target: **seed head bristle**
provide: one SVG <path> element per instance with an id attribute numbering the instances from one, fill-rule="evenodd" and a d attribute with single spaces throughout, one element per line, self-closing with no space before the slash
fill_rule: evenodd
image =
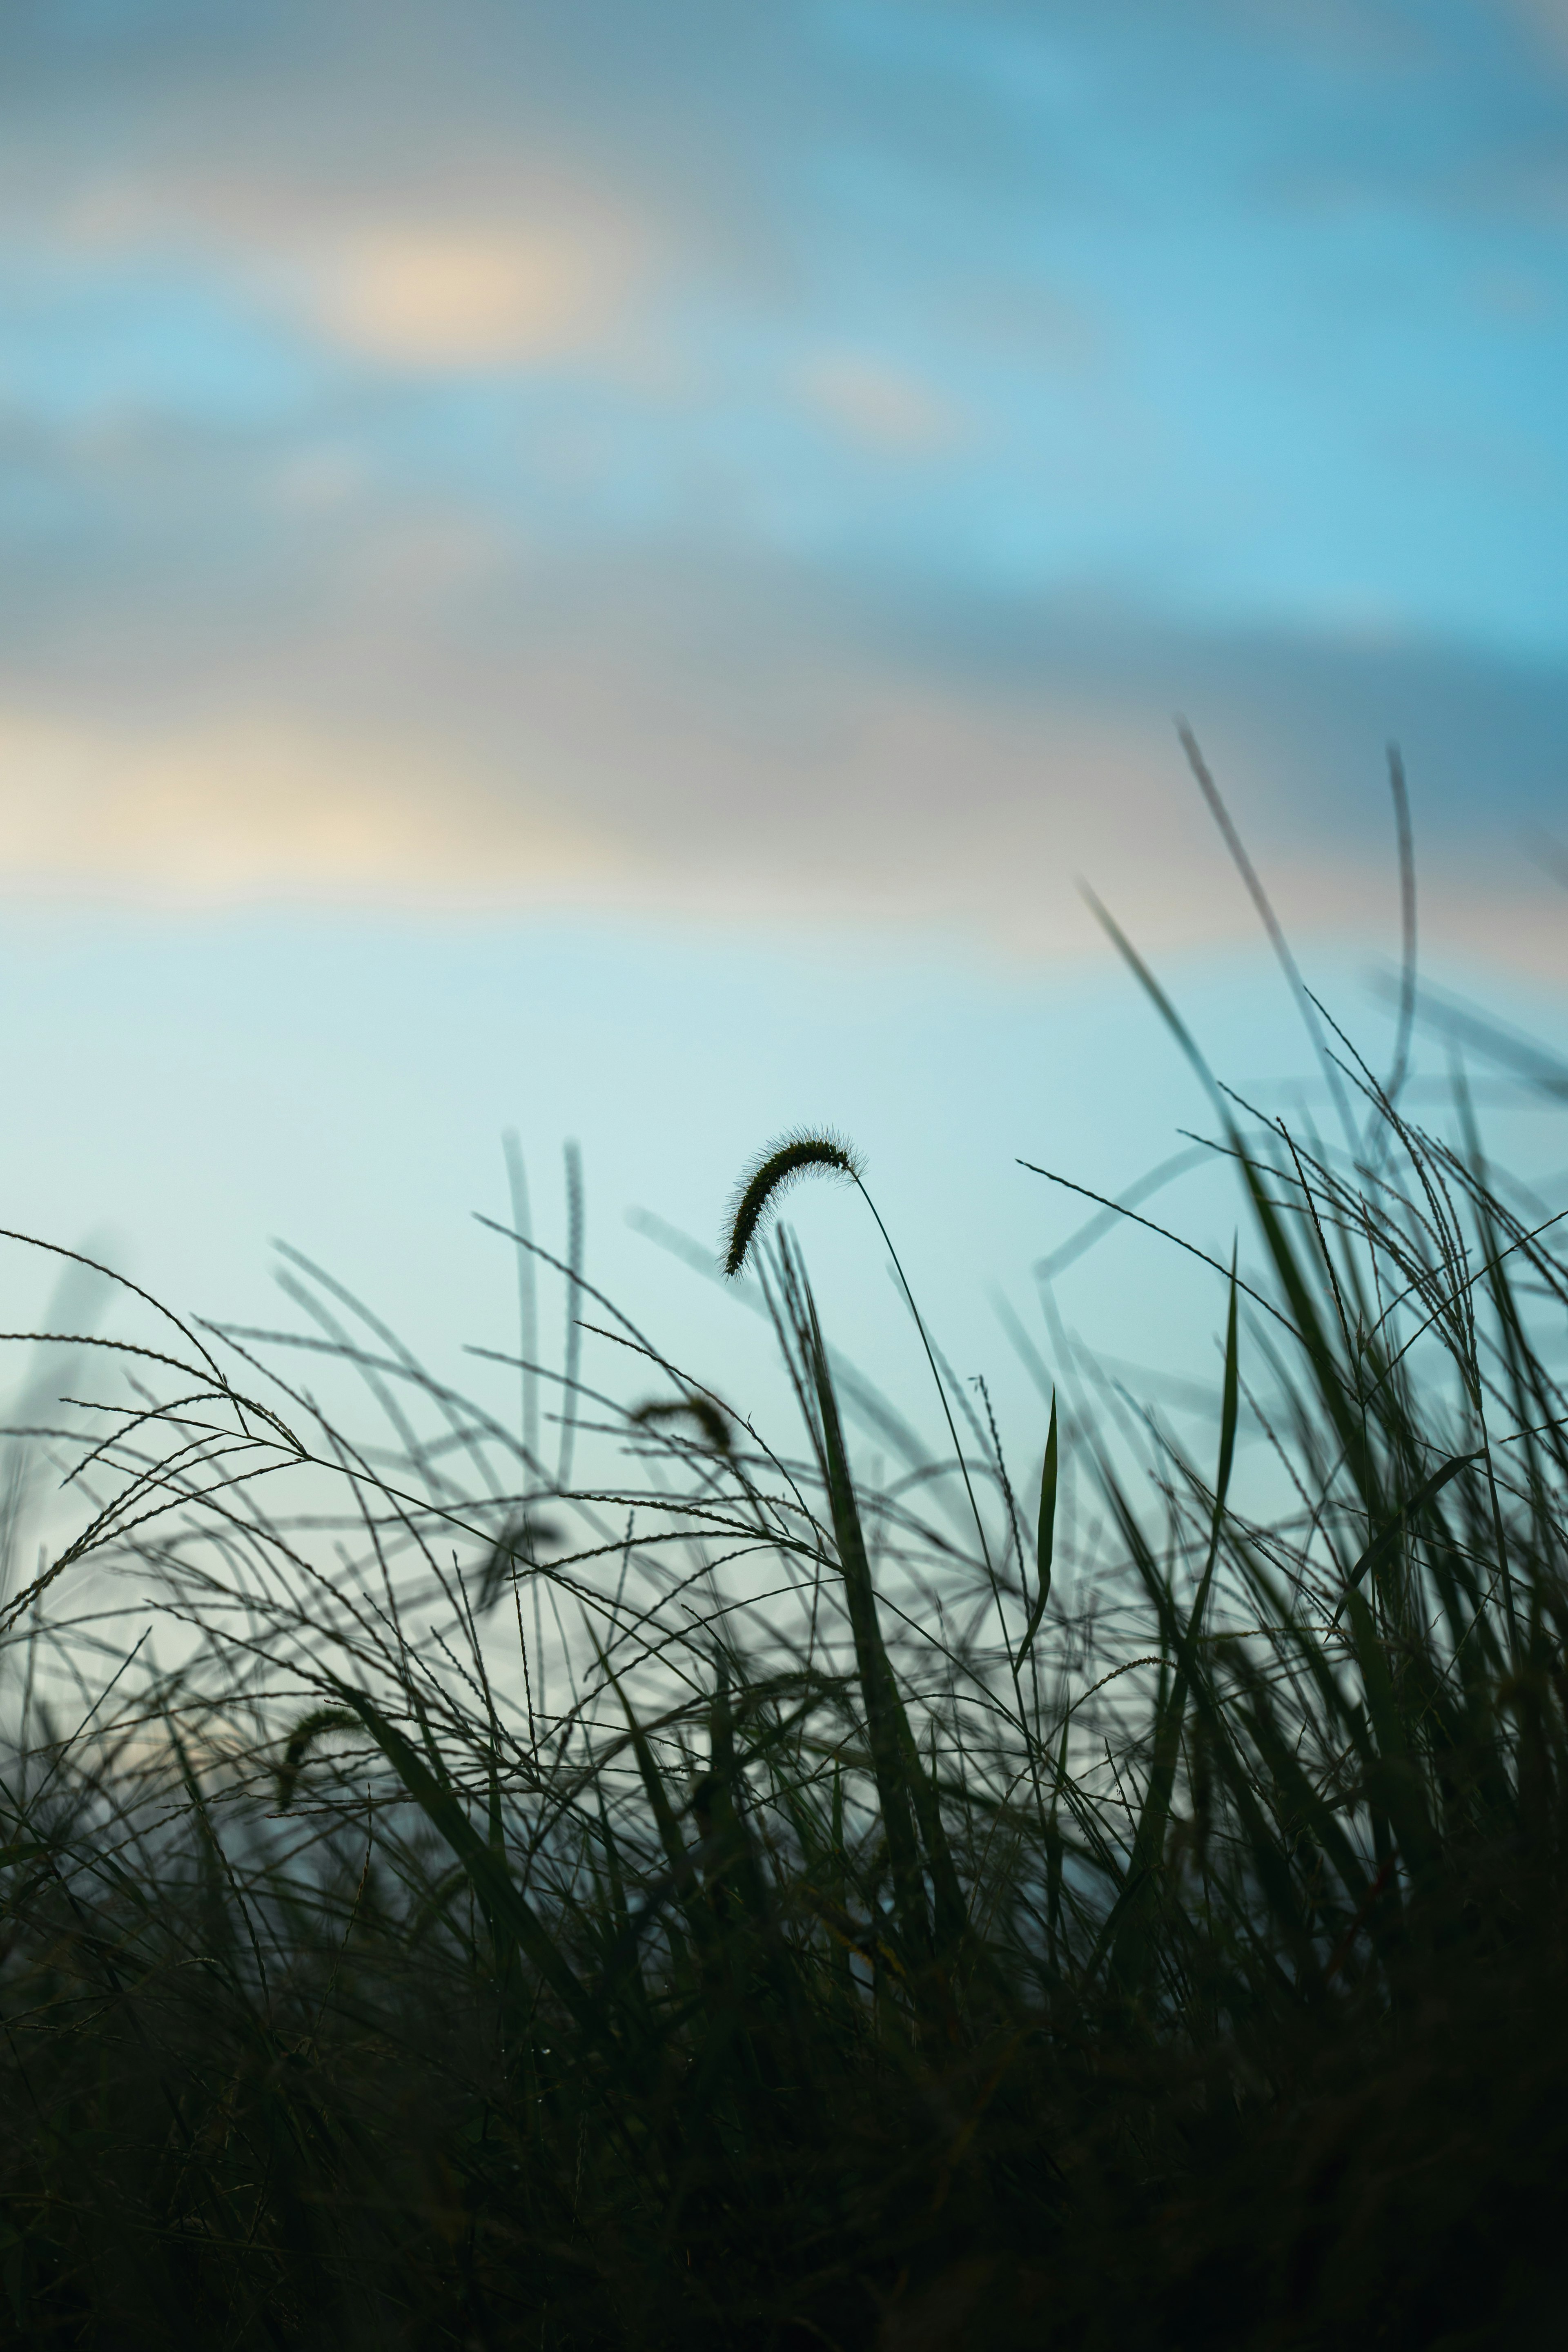
<path id="1" fill-rule="evenodd" d="M 863 1163 L 847 1140 L 829 1132 L 796 1129 L 767 1145 L 740 1178 L 727 1220 L 723 1259 L 725 1275 L 732 1277 L 742 1271 L 764 1217 L 775 1205 L 781 1192 L 802 1176 L 816 1169 L 858 1182 Z"/>

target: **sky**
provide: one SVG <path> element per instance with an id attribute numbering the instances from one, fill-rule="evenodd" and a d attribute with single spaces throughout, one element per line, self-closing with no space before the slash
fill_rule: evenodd
<path id="1" fill-rule="evenodd" d="M 710 1237 L 738 1157 L 798 1117 L 873 1130 L 939 1280 L 1013 1280 L 1047 1229 L 1012 1166 L 1055 1120 L 1063 1161 L 1123 1181 L 1169 1148 L 1163 1054 L 1083 904 L 1084 876 L 1258 1066 L 1301 1058 L 1254 942 L 1255 919 L 1187 775 L 1172 720 L 1191 719 L 1292 932 L 1355 992 L 1399 935 L 1384 744 L 1404 747 L 1421 864 L 1423 943 L 1436 967 L 1555 1020 L 1568 965 L 1553 850 L 1568 824 L 1568 10 L 1557 0 L 0 0 L 0 967 L 19 1157 L 8 1223 L 110 1232 L 142 1273 L 202 1298 L 250 1297 L 270 1230 L 321 1248 L 433 1328 L 444 1299 L 489 1295 L 447 1229 L 495 1185 L 503 1126 L 551 1171 L 563 1133 L 593 1138 L 609 1232 L 636 1200 Z M 952 1244 L 961 1142 L 984 1165 Z"/>

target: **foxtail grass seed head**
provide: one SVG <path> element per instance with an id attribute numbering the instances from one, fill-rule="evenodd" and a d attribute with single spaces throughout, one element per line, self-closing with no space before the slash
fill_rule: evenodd
<path id="1" fill-rule="evenodd" d="M 283 1758 L 277 1770 L 277 1799 L 279 1811 L 287 1811 L 291 1805 L 309 1750 L 321 1735 L 334 1731 L 358 1731 L 362 1727 L 357 1717 L 344 1709 L 331 1706 L 313 1710 L 296 1724 L 288 1739 Z"/>
<path id="2" fill-rule="evenodd" d="M 806 1173 L 818 1170 L 858 1183 L 862 1171 L 861 1160 L 846 1139 L 831 1133 L 799 1129 L 770 1143 L 741 1176 L 726 1222 L 723 1258 L 725 1275 L 732 1277 L 742 1271 L 764 1219 L 775 1207 L 779 1195 Z"/>
<path id="3" fill-rule="evenodd" d="M 713 1452 L 728 1456 L 731 1449 L 730 1423 L 725 1412 L 714 1401 L 704 1395 L 694 1393 L 682 1398 L 649 1401 L 631 1410 L 628 1418 L 633 1424 L 647 1427 L 676 1418 L 688 1417 L 700 1433 L 702 1441 Z"/>

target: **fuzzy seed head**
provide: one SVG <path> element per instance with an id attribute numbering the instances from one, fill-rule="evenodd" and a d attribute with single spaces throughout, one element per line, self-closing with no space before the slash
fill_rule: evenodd
<path id="1" fill-rule="evenodd" d="M 632 1423 L 647 1427 L 678 1417 L 688 1417 L 701 1433 L 702 1441 L 714 1452 L 728 1456 L 731 1449 L 730 1423 L 725 1412 L 713 1399 L 697 1391 L 677 1399 L 649 1401 L 633 1409 L 628 1416 Z"/>
<path id="2" fill-rule="evenodd" d="M 764 1218 L 773 1212 L 783 1191 L 809 1171 L 819 1171 L 858 1183 L 861 1174 L 862 1161 L 847 1140 L 829 1132 L 796 1129 L 770 1143 L 741 1176 L 726 1222 L 723 1258 L 725 1275 L 732 1277 L 742 1271 Z"/>

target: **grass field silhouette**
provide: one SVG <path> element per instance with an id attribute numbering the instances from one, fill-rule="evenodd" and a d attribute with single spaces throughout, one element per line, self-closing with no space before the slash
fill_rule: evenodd
<path id="1" fill-rule="evenodd" d="M 1394 1067 L 1380 1079 L 1303 989 L 1333 1115 L 1325 1134 L 1256 1113 L 1212 1076 L 1159 982 L 1121 944 L 1201 1076 L 1244 1223 L 1192 1359 L 1220 1339 L 1212 1430 L 1200 1451 L 1114 1386 L 1042 1382 L 1037 1425 L 1010 1454 L 984 1388 L 956 1379 L 904 1286 L 940 1439 L 928 1445 L 855 1370 L 778 1208 L 784 1181 L 834 1176 L 880 1251 L 873 1182 L 841 1137 L 791 1134 L 742 1176 L 722 1255 L 770 1315 L 795 1405 L 787 1427 L 754 1428 L 597 1290 L 582 1261 L 580 1205 L 559 1258 L 515 1221 L 524 1332 L 513 1421 L 441 1382 L 328 1276 L 290 1261 L 301 1328 L 272 1336 L 179 1321 L 137 1293 L 135 1339 L 76 1334 L 73 1401 L 36 1401 L 12 1445 L 0 1835 L 0 2307 L 18 2346 L 641 2347 L 1517 2347 L 1545 2340 L 1559 2312 L 1568 2039 L 1561 2021 L 1568 1812 L 1568 1416 L 1559 1360 L 1568 1277 L 1560 1219 L 1489 1164 L 1458 1064 L 1447 1134 L 1403 1107 L 1416 992 L 1409 961 Z M 18 1557 L 23 1488 L 62 1476 L 37 1573 Z M 576 1344 L 584 1325 L 617 1341 L 623 1391 L 589 1389 Z M 559 1287 L 568 1333 L 558 1362 L 537 1360 L 538 1285 Z"/>

